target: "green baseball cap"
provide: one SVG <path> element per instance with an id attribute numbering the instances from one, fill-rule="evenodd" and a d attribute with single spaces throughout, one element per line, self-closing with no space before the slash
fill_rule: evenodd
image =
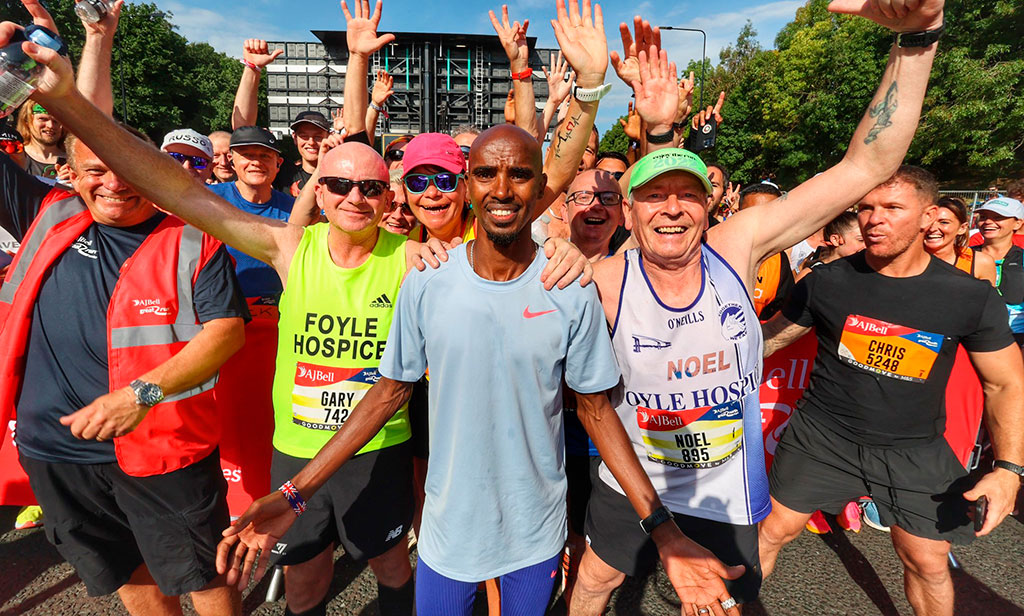
<path id="1" fill-rule="evenodd" d="M 692 174 L 700 180 L 708 194 L 712 194 L 712 187 L 707 174 L 707 168 L 705 164 L 696 154 L 681 148 L 666 148 L 650 153 L 639 160 L 632 169 L 628 191 L 629 195 L 638 187 L 660 175 L 672 171 L 682 171 Z"/>

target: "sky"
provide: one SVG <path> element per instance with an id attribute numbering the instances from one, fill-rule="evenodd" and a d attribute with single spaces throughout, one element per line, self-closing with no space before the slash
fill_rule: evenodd
<path id="1" fill-rule="evenodd" d="M 181 34 L 191 41 L 209 43 L 219 51 L 240 58 L 242 43 L 247 38 L 286 41 L 315 41 L 310 29 L 344 29 L 345 25 L 339 2 L 330 0 L 151 0 L 161 9 L 174 15 L 170 18 Z M 804 4 L 804 0 L 720 0 L 713 2 L 650 0 L 611 0 L 601 3 L 610 50 L 623 51 L 617 24 L 624 21 L 631 24 L 633 15 L 639 14 L 654 25 L 699 28 L 707 31 L 707 56 L 717 63 L 719 50 L 733 42 L 747 20 L 752 21 L 763 47 L 770 48 L 779 29 L 794 18 L 796 9 Z M 417 32 L 432 31 L 494 34 L 487 13 L 490 8 L 500 13 L 500 5 L 474 0 L 385 0 L 379 32 Z M 537 37 L 538 47 L 558 47 L 549 20 L 555 17 L 555 0 L 521 0 L 508 5 L 512 20 L 530 19 L 529 35 Z M 703 40 L 698 32 L 664 32 L 662 41 L 671 61 L 682 67 L 701 57 Z M 614 83 L 612 92 L 602 101 L 597 123 L 601 131 L 607 130 L 618 116 L 624 115 L 631 90 L 616 77 L 609 65 L 606 81 Z M 715 93 L 704 95 L 705 102 L 712 99 Z"/>

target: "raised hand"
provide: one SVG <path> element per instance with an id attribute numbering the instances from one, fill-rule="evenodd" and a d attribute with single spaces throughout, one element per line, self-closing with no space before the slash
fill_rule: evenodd
<path id="1" fill-rule="evenodd" d="M 243 45 L 243 59 L 260 68 L 267 66 L 284 53 L 284 49 L 277 49 L 270 53 L 267 41 L 259 39 L 246 39 Z"/>
<path id="2" fill-rule="evenodd" d="M 98 22 L 92 23 L 83 20 L 82 23 L 87 34 L 104 37 L 113 37 L 118 25 L 120 13 L 124 4 L 124 0 L 118 0 L 102 19 Z"/>
<path id="3" fill-rule="evenodd" d="M 333 110 L 331 114 L 332 120 L 332 127 L 337 134 L 344 130 L 345 126 L 344 121 L 344 108 L 338 108 Z"/>
<path id="4" fill-rule="evenodd" d="M 866 18 L 896 32 L 911 32 L 937 29 L 943 22 L 943 0 L 833 0 L 828 7 L 830 12 L 856 15 Z"/>
<path id="5" fill-rule="evenodd" d="M 59 32 L 55 21 L 45 7 L 41 4 L 39 0 L 22 0 L 22 3 L 32 18 L 34 24 L 44 27 L 59 35 Z M 124 2 L 119 2 L 116 4 L 121 5 Z M 116 9 L 120 11 L 120 6 Z"/>
<path id="6" fill-rule="evenodd" d="M 377 0 L 371 16 L 368 0 L 354 0 L 355 8 L 355 13 L 350 12 L 346 0 L 342 0 L 340 4 L 346 20 L 346 38 L 349 54 L 368 56 L 377 51 L 395 39 L 394 34 L 377 35 L 382 9 L 382 0 Z"/>
<path id="7" fill-rule="evenodd" d="M 676 64 L 668 61 L 666 50 L 658 50 L 653 44 L 648 51 L 639 51 L 638 64 L 640 72 L 640 78 L 632 83 L 636 99 L 635 109 L 643 121 L 647 123 L 649 132 L 653 134 L 661 134 L 670 130 L 677 111 L 679 91 L 676 75 Z"/>
<path id="8" fill-rule="evenodd" d="M 489 15 L 492 25 L 511 64 L 514 72 L 520 72 L 528 66 L 529 54 L 527 39 L 527 32 L 530 20 L 524 20 L 521 25 L 518 20 L 510 24 L 510 20 L 507 5 L 502 5 L 502 15 L 500 23 L 493 10 L 489 11 Z"/>
<path id="9" fill-rule="evenodd" d="M 695 84 L 695 76 L 693 71 L 690 71 L 689 77 L 680 79 L 678 83 L 678 92 L 679 98 L 677 110 L 674 122 L 676 124 L 683 124 L 689 115 L 692 108 L 692 97 Z"/>
<path id="10" fill-rule="evenodd" d="M 574 72 L 568 69 L 568 63 L 564 60 L 561 50 L 556 57 L 552 56 L 551 70 L 550 73 L 546 67 L 542 67 L 548 85 L 548 100 L 559 104 L 569 96 L 575 76 Z M 569 74 L 569 80 L 565 79 L 567 70 Z"/>
<path id="11" fill-rule="evenodd" d="M 394 92 L 393 88 L 394 78 L 386 71 L 382 69 L 377 72 L 376 78 L 371 95 L 371 99 L 374 104 L 381 106 L 392 96 Z"/>
<path id="12" fill-rule="evenodd" d="M 651 27 L 650 23 L 639 16 L 634 16 L 634 23 L 635 40 L 630 34 L 629 29 L 626 23 L 621 23 L 619 28 L 623 46 L 623 54 L 621 58 L 617 52 L 612 51 L 610 57 L 612 66 L 616 73 L 625 84 L 631 87 L 633 82 L 639 80 L 639 74 L 638 51 L 648 49 L 653 45 L 660 50 L 661 46 L 660 28 L 656 27 Z"/>
<path id="13" fill-rule="evenodd" d="M 22 42 L 22 50 L 34 60 L 47 68 L 40 75 L 36 83 L 36 91 L 32 94 L 32 99 L 48 107 L 47 102 L 69 95 L 75 86 L 73 71 L 69 60 L 54 50 L 29 42 Z M 7 45 L 16 31 L 24 29 L 18 25 L 11 22 L 0 22 L 0 47 Z"/>
<path id="14" fill-rule="evenodd" d="M 628 111 L 626 119 L 620 119 L 619 121 L 622 126 L 627 137 L 633 140 L 638 140 L 641 138 L 642 124 L 640 115 L 636 111 L 632 102 L 628 102 Z"/>
<path id="15" fill-rule="evenodd" d="M 516 117 L 515 102 L 514 89 L 510 88 L 506 100 L 504 108 L 504 115 L 506 123 L 515 124 Z"/>
<path id="16" fill-rule="evenodd" d="M 706 109 L 699 111 L 692 119 L 691 127 L 694 131 L 701 129 L 714 116 L 717 126 L 723 122 L 723 117 L 721 114 L 721 109 L 724 103 L 726 95 L 723 90 L 714 106 L 709 105 Z"/>
<path id="17" fill-rule="evenodd" d="M 569 0 L 568 9 L 565 0 L 557 0 L 557 20 L 550 20 L 557 40 L 566 60 L 576 72 L 578 85 L 583 88 L 593 88 L 603 84 L 608 62 L 607 42 L 604 31 L 603 15 L 600 5 L 595 4 L 592 12 L 590 0 L 582 0 L 582 8 L 577 0 Z"/>

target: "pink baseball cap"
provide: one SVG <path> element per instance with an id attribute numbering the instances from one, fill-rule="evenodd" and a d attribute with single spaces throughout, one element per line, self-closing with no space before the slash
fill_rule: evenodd
<path id="1" fill-rule="evenodd" d="M 466 168 L 466 162 L 463 152 L 453 138 L 447 134 L 437 133 L 424 133 L 415 137 L 406 145 L 402 162 L 405 175 L 409 173 L 416 167 L 426 165 L 435 165 L 447 171 L 454 173 L 463 173 Z"/>

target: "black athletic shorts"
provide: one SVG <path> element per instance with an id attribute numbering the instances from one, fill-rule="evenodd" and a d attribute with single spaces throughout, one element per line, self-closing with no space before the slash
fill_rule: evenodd
<path id="1" fill-rule="evenodd" d="M 565 465 L 567 481 L 567 504 L 569 525 L 573 533 L 582 536 L 585 532 L 585 523 L 588 505 L 594 484 L 600 481 L 598 477 L 598 471 L 601 461 L 601 456 L 579 455 L 566 454 L 565 459 Z"/>
<path id="2" fill-rule="evenodd" d="M 73 567 L 91 596 L 110 594 L 128 582 L 133 572 L 144 562 L 163 595 L 174 596 L 203 589 L 217 576 L 215 565 L 216 548 L 222 532 L 230 523 L 226 499 L 227 484 L 223 476 L 218 451 L 214 452 L 204 459 L 187 467 L 161 475 L 135 477 L 125 474 L 116 463 L 84 465 L 45 462 L 21 456 L 20 461 L 29 477 L 31 488 L 46 516 L 44 528 L 47 538 Z"/>
<path id="3" fill-rule="evenodd" d="M 356 456 L 344 465 L 307 502 L 307 509 L 284 535 L 274 549 L 273 565 L 299 565 L 318 555 L 331 544 L 340 543 L 348 555 L 360 561 L 379 556 L 400 542 L 404 542 L 412 520 L 414 507 L 413 501 L 412 444 L 407 442 Z M 274 449 L 271 470 L 272 485 L 277 486 L 293 478 L 310 460 L 289 456 Z"/>
<path id="4" fill-rule="evenodd" d="M 628 499 L 599 479 L 595 481 L 591 496 L 586 523 L 586 538 L 590 547 L 606 564 L 630 576 L 637 577 L 649 573 L 660 559 L 655 543 L 639 526 L 639 519 Z M 739 604 L 757 600 L 762 580 L 759 558 L 757 525 L 736 525 L 675 513 L 675 522 L 686 536 L 710 551 L 727 566 L 744 565 L 747 571 L 737 580 L 724 580 L 728 592 Z"/>
<path id="5" fill-rule="evenodd" d="M 408 406 L 408 411 L 412 436 L 413 456 L 425 460 L 429 457 L 428 403 L 429 381 L 423 377 L 414 384 Z"/>
<path id="6" fill-rule="evenodd" d="M 881 522 L 887 526 L 895 525 L 915 536 L 958 543 L 968 543 L 975 538 L 972 523 L 967 514 L 969 504 L 961 495 L 973 486 L 974 480 L 960 463 L 944 438 L 940 437 L 927 444 L 908 448 L 884 449 L 861 446 L 848 440 L 813 418 L 797 412 L 793 416 L 778 445 L 769 475 L 770 493 L 781 504 L 800 513 L 811 513 L 817 509 L 836 514 L 849 502 L 865 495 L 872 497 L 878 509 Z"/>

